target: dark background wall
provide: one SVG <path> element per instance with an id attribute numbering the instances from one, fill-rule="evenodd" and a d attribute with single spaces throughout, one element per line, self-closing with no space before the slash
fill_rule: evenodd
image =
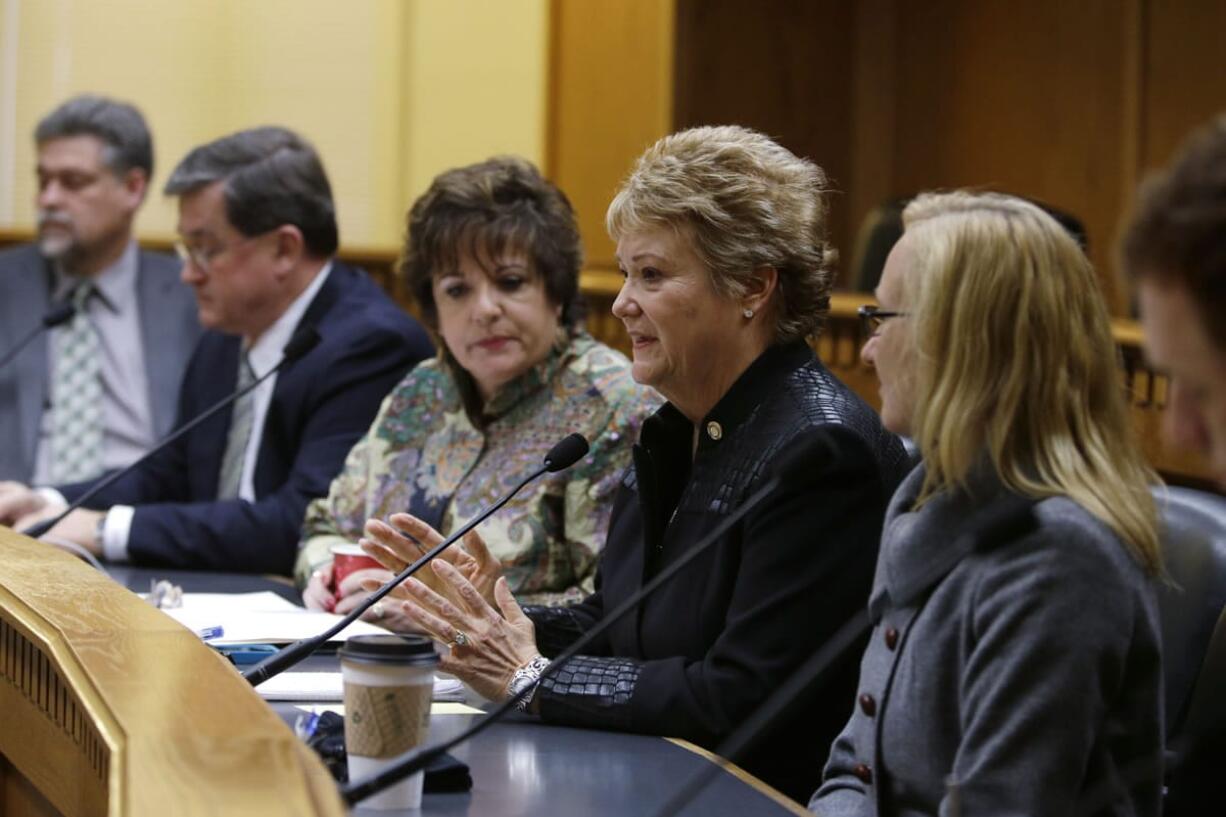
<path id="1" fill-rule="evenodd" d="M 554 8 L 553 105 L 550 134 L 551 171 L 579 203 L 593 270 L 613 268 L 612 246 L 602 234 L 603 207 L 638 151 L 665 132 L 692 124 L 736 122 L 760 129 L 826 168 L 833 182 L 831 236 L 843 254 L 845 280 L 854 261 L 857 229 L 870 209 L 884 200 L 926 189 L 967 186 L 999 189 L 1035 198 L 1080 217 L 1089 235 L 1090 251 L 1116 314 L 1126 314 L 1129 298 L 1115 279 L 1112 246 L 1137 183 L 1147 169 L 1162 165 L 1189 130 L 1226 107 L 1226 63 L 1223 58 L 1226 4 L 1218 0 L 1034 0 L 1025 4 L 995 0 L 754 0 L 625 0 L 615 3 L 557 3 Z"/>

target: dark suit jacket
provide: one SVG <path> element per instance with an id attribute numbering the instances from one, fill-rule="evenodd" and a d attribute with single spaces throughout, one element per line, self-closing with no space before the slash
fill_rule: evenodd
<path id="1" fill-rule="evenodd" d="M 315 326 L 322 340 L 310 353 L 280 369 L 266 419 L 254 476 L 255 503 L 240 499 L 217 500 L 216 491 L 232 411 L 223 410 L 90 501 L 89 507 L 102 509 L 118 504 L 137 506 L 129 540 L 129 554 L 135 563 L 173 567 L 290 574 L 306 506 L 311 499 L 325 495 L 350 448 L 368 428 L 383 398 L 412 366 L 433 352 L 425 331 L 386 296 L 362 271 L 334 261 L 331 272 L 299 324 Z M 179 399 L 179 426 L 235 391 L 240 338 L 206 331 L 189 364 Z M 83 493 L 88 483 L 60 488 L 69 501 Z"/>
<path id="2" fill-rule="evenodd" d="M 714 546 L 613 626 L 588 658 L 577 659 L 538 689 L 539 712 L 546 721 L 676 736 L 714 748 L 867 602 L 885 506 L 908 461 L 898 438 L 884 430 L 876 414 L 827 371 L 802 342 L 768 349 L 735 383 L 701 423 L 698 448 L 691 461 L 692 424 L 669 404 L 644 423 L 633 466 L 616 502 L 594 596 L 571 608 L 527 608 L 543 654 L 552 655 L 638 590 L 651 577 L 686 553 L 761 486 L 781 453 L 811 440 L 821 441 L 811 479 L 785 483 L 719 539 Z M 736 762 L 797 800 L 806 799 L 819 781 L 817 768 L 850 710 L 858 651 L 852 650 L 836 661 L 815 698 L 796 702 L 787 720 Z"/>
<path id="3" fill-rule="evenodd" d="M 138 260 L 137 293 L 141 335 L 155 437 L 165 437 L 174 423 L 179 389 L 185 367 L 201 332 L 193 292 L 179 280 L 180 261 L 159 253 L 140 251 Z M 43 332 L 0 372 L 0 478 L 29 482 L 33 475 L 39 426 L 48 389 L 48 334 Z M 0 356 L 7 352 L 36 325 L 51 307 L 52 268 L 35 245 L 29 244 L 0 252 Z"/>

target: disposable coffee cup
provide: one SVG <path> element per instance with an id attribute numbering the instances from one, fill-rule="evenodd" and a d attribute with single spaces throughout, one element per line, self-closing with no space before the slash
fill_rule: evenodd
<path id="1" fill-rule="evenodd" d="M 375 559 L 367 554 L 357 544 L 342 544 L 333 546 L 329 549 L 333 557 L 332 582 L 331 590 L 335 593 L 346 576 L 358 570 L 373 568 L 382 568 L 381 564 Z"/>
<path id="2" fill-rule="evenodd" d="M 391 760 L 424 742 L 428 732 L 434 672 L 439 660 L 432 641 L 423 635 L 357 635 L 348 639 L 339 651 L 344 687 L 345 723 L 344 728 L 349 778 L 353 781 L 383 770 Z M 420 809 L 423 773 L 418 772 L 361 802 L 363 809 Z"/>

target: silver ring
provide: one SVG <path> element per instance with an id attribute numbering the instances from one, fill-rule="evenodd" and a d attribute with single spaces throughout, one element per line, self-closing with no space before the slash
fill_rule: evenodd
<path id="1" fill-rule="evenodd" d="M 462 631 L 457 630 L 454 637 L 453 641 L 451 642 L 451 646 L 457 646 L 461 647 L 469 645 L 471 641 L 468 635 Z"/>
<path id="2" fill-rule="evenodd" d="M 372 605 L 371 611 L 375 620 L 382 620 L 385 613 L 383 600 L 381 600 Z"/>

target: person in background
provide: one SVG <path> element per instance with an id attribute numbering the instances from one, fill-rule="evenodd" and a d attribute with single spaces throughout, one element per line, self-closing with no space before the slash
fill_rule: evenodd
<path id="1" fill-rule="evenodd" d="M 147 565 L 290 575 L 307 502 L 325 494 L 349 450 L 368 425 L 383 397 L 411 366 L 433 352 L 425 332 L 360 271 L 335 260 L 338 234 L 330 186 L 314 147 L 286 128 L 266 127 L 239 132 L 193 149 L 170 176 L 164 191 L 178 197 L 183 279 L 195 292 L 200 322 L 208 328 L 192 355 L 179 396 L 177 425 L 182 425 L 276 366 L 288 341 L 300 328 L 314 328 L 320 343 L 226 409 L 200 425 L 73 512 L 50 532 L 109 559 Z M 22 527 L 57 513 L 92 486 L 88 482 L 57 486 L 58 497 L 13 484 L 0 491 L 0 521 Z"/>
<path id="2" fill-rule="evenodd" d="M 1190 139 L 1166 171 L 1153 177 L 1141 187 L 1137 206 L 1126 231 L 1122 246 L 1125 271 L 1135 283 L 1148 357 L 1155 367 L 1170 377 L 1171 386 L 1164 415 L 1168 438 L 1179 446 L 1206 454 L 1217 483 L 1226 491 L 1226 115 L 1207 124 Z"/>
<path id="3" fill-rule="evenodd" d="M 806 343 L 826 314 L 832 281 L 822 170 L 760 134 L 738 126 L 690 129 L 661 139 L 642 156 L 610 206 L 607 222 L 625 281 L 612 309 L 632 338 L 634 379 L 659 391 L 669 401 L 645 421 L 615 504 L 594 594 L 565 607 L 518 606 L 496 563 L 433 563 L 434 589 L 413 578 L 401 591 L 401 612 L 416 627 L 451 647 L 441 665 L 491 700 L 505 700 L 543 672 L 549 661 L 738 510 L 769 478 L 782 452 L 812 444 L 819 452 L 806 479 L 786 481 L 716 540 L 716 545 L 540 686 L 522 703 L 546 722 L 680 737 L 714 749 L 865 603 L 886 502 L 906 467 L 900 440 L 883 429 L 876 414 L 824 368 Z M 855 675 L 854 654 L 837 662 L 802 711 L 761 738 L 754 751 L 734 760 L 792 798 L 806 798 L 817 782 L 819 762 L 845 717 Z M 376 521 L 366 526 L 372 549 L 392 569 L 418 553 Z"/>
<path id="4" fill-rule="evenodd" d="M 1168 376 L 1170 383 L 1164 415 L 1166 436 L 1174 445 L 1203 453 L 1220 489 L 1226 492 L 1226 117 L 1219 116 L 1192 135 L 1167 168 L 1143 183 L 1122 241 L 1123 268 L 1136 287 L 1147 356 L 1154 368 Z M 1218 785 L 1226 752 L 1226 728 L 1221 724 L 1194 724 L 1199 733 L 1188 745 L 1173 747 L 1178 757 L 1171 771 L 1165 813 L 1172 815 L 1199 814 L 1218 794 Z"/>
<path id="5" fill-rule="evenodd" d="M 921 195 L 904 210 L 905 232 L 890 254 L 876 294 L 879 306 L 862 308 L 868 338 L 861 355 L 879 376 L 883 420 L 890 430 L 913 437 L 923 458 L 890 501 L 869 608 L 874 626 L 862 663 L 854 713 L 833 747 L 810 810 L 821 815 L 1071 814 L 1159 815 L 1163 754 L 1162 667 L 1155 579 L 1163 571 L 1150 484 L 1156 480 L 1133 439 L 1106 308 L 1089 262 L 1068 233 L 1040 208 L 1011 196 L 955 192 Z"/>
<path id="6" fill-rule="evenodd" d="M 152 140 L 142 114 L 130 104 L 86 94 L 64 102 L 39 122 L 36 133 L 38 240 L 0 253 L 0 358 L 17 353 L 0 371 L 0 479 L 43 484 L 89 479 L 132 463 L 170 430 L 175 414 L 175 399 L 188 358 L 200 334 L 192 292 L 178 280 L 179 263 L 172 257 L 139 249 L 133 237 L 133 221 L 146 196 L 154 165 Z M 18 353 L 17 344 L 55 307 L 67 304 L 76 309 L 70 320 L 41 334 Z"/>
<path id="7" fill-rule="evenodd" d="M 501 157 L 441 173 L 408 213 L 403 273 L 436 343 L 439 355 L 415 368 L 388 396 L 368 433 L 354 448 L 327 495 L 308 507 L 297 571 L 307 607 L 345 613 L 368 595 L 362 583 L 390 579 L 387 571 L 358 570 L 333 587 L 330 547 L 360 539 L 367 518 L 381 518 L 429 546 L 438 541 L 436 531 L 453 532 L 511 488 L 566 432 L 580 432 L 591 442 L 590 452 L 578 465 L 534 482 L 485 524 L 483 539 L 468 539 L 479 558 L 497 560 L 517 597 L 536 604 L 578 600 L 591 591 L 598 553 L 605 538 L 613 496 L 643 418 L 661 403 L 652 391 L 634 383 L 626 357 L 594 340 L 583 330 L 578 278 L 582 260 L 580 237 L 570 202 L 525 159 Z M 379 602 L 367 617 L 394 628 L 410 625 L 395 606 Z M 459 547 L 451 558 L 465 558 Z"/>

